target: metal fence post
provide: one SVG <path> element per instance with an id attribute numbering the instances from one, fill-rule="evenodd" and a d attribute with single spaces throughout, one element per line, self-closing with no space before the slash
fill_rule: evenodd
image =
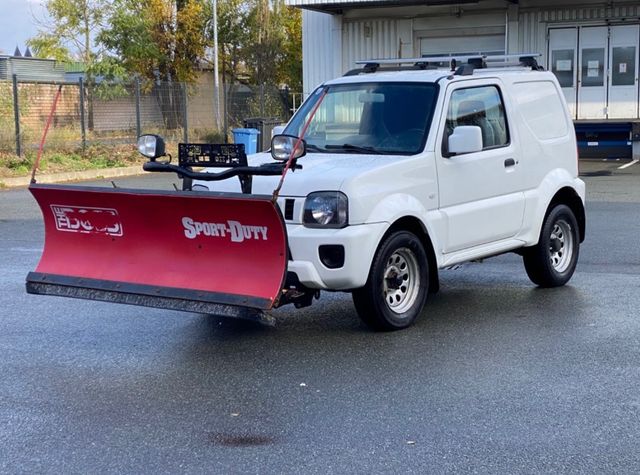
<path id="1" fill-rule="evenodd" d="M 18 90 L 17 75 L 13 73 L 12 77 L 13 85 L 13 100 L 14 112 L 15 128 L 16 150 L 16 155 L 20 157 L 21 155 L 20 121 L 19 104 L 19 97 Z"/>
<path id="2" fill-rule="evenodd" d="M 135 98 L 136 120 L 136 137 L 140 137 L 142 135 L 141 124 L 141 109 L 140 98 L 141 94 L 140 87 L 140 79 L 136 77 L 135 82 Z"/>
<path id="3" fill-rule="evenodd" d="M 183 104 L 183 137 L 184 143 L 188 143 L 188 117 L 187 92 L 187 88 L 186 83 L 181 83 L 182 88 Z"/>
<path id="4" fill-rule="evenodd" d="M 264 116 L 265 100 L 264 93 L 265 95 L 265 90 L 264 83 L 260 84 L 260 117 L 263 118 Z"/>
<path id="5" fill-rule="evenodd" d="M 82 149 L 84 153 L 86 146 L 86 134 L 85 117 L 85 113 L 84 102 L 85 92 L 84 81 L 81 76 L 79 79 L 79 103 L 80 113 L 81 129 Z"/>

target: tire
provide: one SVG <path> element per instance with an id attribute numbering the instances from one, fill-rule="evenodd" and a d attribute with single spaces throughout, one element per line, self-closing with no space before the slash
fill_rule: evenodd
<path id="1" fill-rule="evenodd" d="M 523 255 L 524 264 L 527 274 L 532 282 L 537 285 L 545 288 L 562 286 L 568 282 L 574 273 L 578 261 L 580 240 L 577 221 L 573 212 L 568 206 L 560 204 L 552 208 L 545 218 L 537 245 L 526 249 Z"/>
<path id="2" fill-rule="evenodd" d="M 363 322 L 376 331 L 393 331 L 409 327 L 421 312 L 427 300 L 429 284 L 429 262 L 424 248 L 418 237 L 408 231 L 399 231 L 391 234 L 382 242 L 375 254 L 368 278 L 364 287 L 353 291 L 352 296 L 357 313 Z"/>

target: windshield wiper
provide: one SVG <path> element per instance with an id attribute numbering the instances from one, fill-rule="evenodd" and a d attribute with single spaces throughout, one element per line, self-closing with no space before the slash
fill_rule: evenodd
<path id="1" fill-rule="evenodd" d="M 327 150 L 316 145 L 307 143 L 306 145 L 306 149 L 312 151 L 327 152 Z"/>
<path id="2" fill-rule="evenodd" d="M 370 146 L 362 146 L 351 144 L 346 143 L 341 145 L 326 145 L 326 149 L 340 149 L 354 152 L 363 153 L 372 153 L 370 152 L 379 153 L 385 153 L 375 148 Z"/>

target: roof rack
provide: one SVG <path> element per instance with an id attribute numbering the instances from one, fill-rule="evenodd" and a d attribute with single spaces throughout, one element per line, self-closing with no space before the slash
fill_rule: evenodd
<path id="1" fill-rule="evenodd" d="M 511 69 L 515 67 L 526 68 L 533 70 L 544 70 L 538 64 L 536 58 L 541 57 L 540 53 L 518 53 L 505 55 L 471 55 L 407 58 L 360 60 L 355 63 L 364 67 L 348 71 L 344 76 L 348 76 L 383 71 L 444 69 L 438 65 L 442 63 L 448 63 L 451 71 L 455 71 L 454 75 L 471 75 L 475 69 L 496 68 L 502 68 L 507 67 Z M 394 67 L 380 68 L 387 65 L 398 65 Z"/>

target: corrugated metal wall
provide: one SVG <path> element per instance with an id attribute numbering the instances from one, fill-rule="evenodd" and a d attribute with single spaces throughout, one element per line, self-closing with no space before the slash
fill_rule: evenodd
<path id="1" fill-rule="evenodd" d="M 303 74 L 304 92 L 306 96 L 319 84 L 327 80 L 340 76 L 349 70 L 358 66 L 354 63 L 358 60 L 401 57 L 413 55 L 411 20 L 397 19 L 343 20 L 341 15 L 331 15 L 303 10 Z"/>
<path id="2" fill-rule="evenodd" d="M 320 84 L 342 74 L 342 17 L 338 15 L 333 15 L 303 10 L 303 85 L 305 97 L 309 94 Z"/>
<path id="3" fill-rule="evenodd" d="M 45 60 L 18 58 L 11 58 L 10 63 L 10 74 L 16 74 L 19 80 L 56 81 L 60 82 L 65 80 L 64 73 L 64 67 L 52 61 Z"/>
<path id="4" fill-rule="evenodd" d="M 342 68 L 344 72 L 358 66 L 354 63 L 359 60 L 393 58 L 401 57 L 401 46 L 398 37 L 398 29 L 397 20 L 373 19 L 375 20 L 345 21 L 343 28 L 343 49 Z"/>
<path id="5" fill-rule="evenodd" d="M 335 5 L 336 3 L 345 4 L 355 3 L 359 4 L 364 4 L 368 3 L 375 4 L 379 3 L 379 0 L 339 0 L 339 2 L 332 0 L 285 0 L 285 4 L 289 6 L 306 7 L 312 7 L 315 5 Z"/>
<path id="6" fill-rule="evenodd" d="M 11 79 L 12 75 L 16 74 L 19 80 L 28 81 L 43 81 L 60 82 L 65 80 L 65 75 L 64 66 L 54 61 L 35 58 L 7 57 L 0 59 L 0 79 Z"/>

